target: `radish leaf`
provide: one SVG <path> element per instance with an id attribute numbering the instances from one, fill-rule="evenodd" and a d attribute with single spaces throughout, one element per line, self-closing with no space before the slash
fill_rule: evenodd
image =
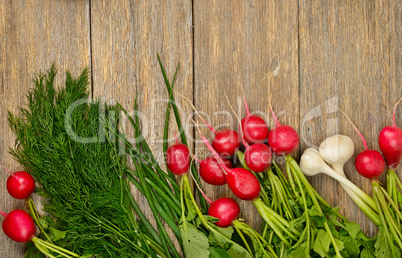
<path id="1" fill-rule="evenodd" d="M 210 252 L 208 251 L 209 247 L 208 238 L 200 231 L 193 225 L 190 223 L 186 223 L 186 228 L 182 225 L 179 226 L 183 241 L 183 246 L 184 252 L 186 257 L 209 257 Z"/>

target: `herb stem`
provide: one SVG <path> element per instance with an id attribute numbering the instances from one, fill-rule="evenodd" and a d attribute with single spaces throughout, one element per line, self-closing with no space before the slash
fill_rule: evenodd
<path id="1" fill-rule="evenodd" d="M 31 197 L 29 197 L 26 201 L 27 206 L 28 204 L 29 210 L 34 220 L 38 226 L 41 232 L 42 233 L 43 233 L 47 240 L 51 243 L 53 243 L 52 241 L 43 228 L 39 220 L 39 216 L 35 205 Z"/>
<path id="2" fill-rule="evenodd" d="M 378 184 L 376 181 L 372 181 L 373 193 L 374 200 L 379 209 L 379 213 L 382 224 L 382 226 L 385 232 L 385 235 L 388 241 L 388 243 L 390 246 L 393 256 L 394 257 L 396 257 L 396 252 L 391 235 L 390 234 L 385 216 L 381 207 L 380 201 L 378 197 L 379 192 L 380 193 L 377 188 L 378 188 Z"/>
<path id="3" fill-rule="evenodd" d="M 235 230 L 236 230 L 243 242 L 247 249 L 250 254 L 252 254 L 253 253 L 248 243 L 240 229 L 234 225 Z"/>

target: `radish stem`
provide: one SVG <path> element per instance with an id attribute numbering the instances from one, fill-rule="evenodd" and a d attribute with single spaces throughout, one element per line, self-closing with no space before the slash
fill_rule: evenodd
<path id="1" fill-rule="evenodd" d="M 236 227 L 234 227 L 240 237 L 241 238 L 249 253 L 251 254 L 253 253 L 248 243 L 243 234 L 239 228 L 235 226 Z"/>
<path id="2" fill-rule="evenodd" d="M 188 98 L 183 95 L 179 93 L 178 93 L 181 97 L 185 99 L 191 106 L 197 116 L 214 134 L 217 134 L 217 131 L 208 123 L 206 121 L 199 113 L 193 104 Z"/>
<path id="3" fill-rule="evenodd" d="M 195 179 L 191 173 L 192 178 L 195 183 L 196 186 L 201 193 L 205 199 L 209 204 L 212 204 L 213 202 L 203 191 Z"/>
<path id="4" fill-rule="evenodd" d="M 0 211 L 0 213 L 5 219 L 7 215 L 7 214 L 2 211 Z"/>
<path id="5" fill-rule="evenodd" d="M 286 161 L 290 163 L 291 170 L 293 170 L 295 174 L 295 176 L 299 177 L 305 186 L 305 187 L 317 210 L 322 216 L 324 214 L 323 213 L 313 191 L 312 190 L 313 188 L 304 176 L 303 172 L 302 172 L 297 163 L 290 155 L 286 155 Z M 342 257 L 339 251 L 339 249 L 331 232 L 327 222 L 326 223 L 325 221 L 324 226 L 327 232 L 330 237 L 332 243 L 337 257 Z"/>
<path id="6" fill-rule="evenodd" d="M 2 165 L 0 165 L 0 167 L 4 169 L 12 176 L 15 176 L 13 174 L 9 169 Z"/>
<path id="7" fill-rule="evenodd" d="M 48 241 L 51 243 L 53 243 L 52 241 L 47 234 L 43 228 L 40 222 L 39 221 L 39 216 L 36 207 L 33 202 L 32 198 L 29 197 L 26 201 L 27 206 L 28 204 L 29 210 L 35 222 Z"/>
<path id="8" fill-rule="evenodd" d="M 398 104 L 402 101 L 402 97 L 401 97 L 394 106 L 393 111 L 393 119 L 392 117 L 393 121 L 393 126 L 396 126 L 396 118 L 395 120 L 396 114 L 396 109 Z"/>
<path id="9" fill-rule="evenodd" d="M 359 136 L 363 143 L 364 147 L 364 149 L 368 150 L 368 146 L 365 139 L 362 134 L 354 124 L 348 116 L 344 111 L 337 107 L 332 105 L 334 107 L 340 111 L 348 120 L 351 124 L 356 132 Z"/>

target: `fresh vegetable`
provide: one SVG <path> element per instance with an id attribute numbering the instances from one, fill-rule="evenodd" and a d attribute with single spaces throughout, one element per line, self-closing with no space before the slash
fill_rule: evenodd
<path id="1" fill-rule="evenodd" d="M 7 214 L 1 211 L 0 213 L 4 218 L 2 225 L 3 232 L 11 239 L 16 242 L 23 243 L 27 243 L 31 241 L 35 247 L 44 255 L 51 258 L 56 258 L 53 254 L 57 254 L 67 258 L 76 257 L 80 257 L 76 253 L 72 252 L 54 244 L 51 240 L 45 241 L 35 236 L 37 232 L 36 231 L 36 227 L 34 219 L 26 212 L 22 210 L 16 209 Z M 63 235 L 63 233 L 54 229 L 52 237 L 56 240 L 60 239 L 54 235 Z"/>
<path id="2" fill-rule="evenodd" d="M 378 209 L 374 201 L 364 192 L 350 181 L 343 175 L 336 172 L 327 165 L 321 157 L 319 152 L 311 148 L 306 149 L 301 157 L 300 163 L 300 167 L 304 174 L 308 176 L 314 176 L 321 173 L 325 174 L 335 179 L 341 183 L 345 190 L 351 198 L 359 207 L 377 226 L 381 225 L 379 218 L 377 213 Z M 327 145 L 324 146 L 327 148 L 331 148 L 329 144 L 333 142 L 331 140 L 327 140 Z M 331 151 L 325 150 L 326 154 L 327 154 Z M 328 161 L 334 157 L 328 159 L 328 155 L 327 156 Z M 340 162 L 340 159 L 337 160 Z M 324 148 L 320 148 L 320 150 Z"/>
<path id="3" fill-rule="evenodd" d="M 251 258 L 252 254 L 251 249 L 247 250 L 243 247 L 231 239 L 233 234 L 233 229 L 231 226 L 223 228 L 213 224 L 219 220 L 210 216 L 205 216 L 198 207 L 193 195 L 188 176 L 185 173 L 181 178 L 181 206 L 183 207 L 180 228 L 181 235 L 183 236 L 183 249 L 186 257 L 242 257 Z M 184 207 L 187 207 L 188 212 L 186 213 Z M 224 215 L 221 212 L 220 215 Z"/>
<path id="4" fill-rule="evenodd" d="M 34 81 L 35 87 L 29 91 L 27 107 L 21 109 L 19 114 L 9 113 L 8 117 L 11 128 L 18 138 L 16 144 L 11 150 L 11 154 L 34 178 L 38 186 L 38 193 L 45 198 L 44 210 L 52 215 L 43 217 L 48 226 L 60 231 L 67 232 L 63 248 L 74 250 L 81 255 L 112 256 L 174 256 L 179 256 L 169 237 L 157 233 L 142 220 L 137 220 L 135 216 L 141 217 L 140 210 L 137 210 L 129 190 L 130 186 L 124 176 L 127 168 L 126 158 L 119 153 L 120 145 L 116 136 L 117 116 L 118 108 L 96 101 L 88 103 L 89 93 L 86 88 L 89 84 L 89 76 L 87 68 L 76 80 L 67 71 L 65 88 L 57 89 L 54 84 L 57 69 L 53 68 L 46 73 L 37 74 Z"/>
<path id="5" fill-rule="evenodd" d="M 249 146 L 245 141 L 246 148 L 245 155 L 245 161 L 248 167 L 255 172 L 262 172 L 269 168 L 271 165 L 272 159 L 272 155 L 271 150 L 266 144 L 262 143 L 255 143 Z"/>
<path id="6" fill-rule="evenodd" d="M 351 159 L 354 153 L 354 144 L 351 138 L 347 136 L 343 135 L 337 135 L 330 137 L 326 138 L 320 145 L 319 150 L 321 156 L 326 162 L 332 166 L 333 170 L 346 179 L 347 179 L 343 168 L 346 162 Z M 368 217 L 378 226 L 380 222 L 377 213 L 378 213 L 378 209 L 373 200 L 357 186 L 350 188 L 345 185 L 341 183 L 345 190 L 349 195 Z M 368 204 L 371 207 L 367 207 Z M 373 208 L 373 211 L 369 210 Z"/>
<path id="7" fill-rule="evenodd" d="M 195 107 L 189 99 L 180 94 L 191 106 L 198 118 L 209 128 L 211 132 L 215 134 L 215 135 L 212 141 L 212 146 L 219 155 L 224 158 L 228 158 L 234 154 L 236 150 L 240 148 L 240 137 L 238 133 L 234 130 L 230 129 L 225 129 L 218 131 L 211 126 L 199 113 Z"/>
<path id="8" fill-rule="evenodd" d="M 293 153 L 297 149 L 299 145 L 299 138 L 298 134 L 295 129 L 290 126 L 286 125 L 281 125 L 271 107 L 271 111 L 275 123 L 275 127 L 270 132 L 268 136 L 268 143 L 272 150 L 276 155 L 285 155 Z"/>
<path id="9" fill-rule="evenodd" d="M 8 192 L 13 198 L 18 199 L 26 199 L 31 196 L 35 189 L 35 182 L 33 177 L 28 173 L 24 171 L 18 171 L 13 173 L 3 166 L 0 165 L 2 167 L 8 172 L 10 173 L 10 176 L 8 177 L 6 185 L 7 185 L 7 190 Z"/>
<path id="10" fill-rule="evenodd" d="M 222 185 L 226 184 L 226 179 L 223 170 L 216 159 L 214 157 L 210 156 L 201 161 L 197 160 L 199 163 L 199 173 L 202 179 L 207 183 L 213 185 Z M 230 168 L 234 167 L 233 166 L 229 159 L 228 161 L 227 159 L 223 159 L 223 161 L 226 167 Z"/>
<path id="11" fill-rule="evenodd" d="M 358 171 L 360 175 L 369 179 L 378 179 L 379 176 L 381 176 L 385 169 L 385 162 L 383 156 L 378 151 L 374 150 L 367 149 L 367 145 L 364 151 L 359 153 L 356 158 L 355 163 L 356 170 Z"/>
<path id="12" fill-rule="evenodd" d="M 381 223 L 380 232 L 377 239 L 376 248 L 376 256 L 384 255 L 387 256 L 400 257 L 402 246 L 402 232 L 400 226 L 395 219 L 397 216 L 401 221 L 402 215 L 398 207 L 389 195 L 386 190 L 382 187 L 378 181 L 378 177 L 385 171 L 385 162 L 383 156 L 377 151 L 369 149 L 365 139 L 361 133 L 346 114 L 342 110 L 338 109 L 342 112 L 352 125 L 354 129 L 359 136 L 364 146 L 364 150 L 358 154 L 355 160 L 355 166 L 358 173 L 364 177 L 368 178 L 371 182 L 373 191 L 373 198 L 376 204 Z"/>
<path id="13" fill-rule="evenodd" d="M 7 214 L 1 211 L 0 210 L 0 214 L 5 218 L 2 224 L 2 228 L 5 234 L 11 239 L 17 242 L 24 243 L 28 242 L 32 240 L 36 233 L 36 229 L 34 221 L 28 213 L 22 210 L 16 209 Z"/>
<path id="14" fill-rule="evenodd" d="M 219 219 L 219 221 L 215 222 L 216 225 L 222 227 L 226 227 L 230 226 L 235 219 L 239 216 L 240 212 L 240 208 L 237 202 L 231 198 L 226 197 L 222 197 L 211 203 L 211 205 L 208 211 L 208 215 Z"/>
<path id="15" fill-rule="evenodd" d="M 300 233 L 296 228 L 291 228 L 289 223 L 265 204 L 260 197 L 261 187 L 259 181 L 253 173 L 244 168 L 238 168 L 230 169 L 225 166 L 222 160 L 198 128 L 196 127 L 200 136 L 204 143 L 223 168 L 225 172 L 227 183 L 232 192 L 240 199 L 252 201 L 259 213 L 266 223 L 268 223 L 285 245 L 290 246 L 290 242 L 285 238 L 289 237 L 296 240 Z"/>
<path id="16" fill-rule="evenodd" d="M 261 142 L 251 143 L 253 144 L 249 145 L 245 138 L 244 132 L 243 131 L 242 126 L 239 126 L 239 130 L 242 142 L 246 149 L 244 155 L 245 153 L 245 162 L 250 169 L 255 172 L 262 172 L 269 168 L 271 164 L 272 160 L 272 153 L 270 148 L 265 144 Z M 241 120 L 234 111 L 230 103 L 229 98 L 225 95 L 231 109 L 241 125 Z M 247 105 L 245 101 L 246 108 Z"/>
<path id="17" fill-rule="evenodd" d="M 177 175 L 181 175 L 185 174 L 189 170 L 190 162 L 190 153 L 187 145 L 177 143 L 169 147 L 166 153 L 166 163 L 168 168 L 173 174 Z"/>
<path id="18" fill-rule="evenodd" d="M 208 215 L 214 217 L 218 219 L 214 224 L 220 227 L 226 227 L 230 226 L 235 219 L 239 216 L 240 212 L 240 208 L 237 202 L 231 198 L 226 197 L 222 197 L 216 200 L 217 201 L 212 201 L 202 190 L 196 181 L 194 180 L 197 187 L 210 205 L 208 211 Z"/>
<path id="19" fill-rule="evenodd" d="M 224 129 L 220 131 L 212 131 L 216 134 L 212 141 L 212 145 L 215 150 L 223 157 L 231 157 L 240 146 L 240 142 L 239 138 L 240 138 L 237 132 L 231 129 Z"/>
<path id="20" fill-rule="evenodd" d="M 250 144 L 253 143 L 258 143 L 263 142 L 267 139 L 269 131 L 266 122 L 259 116 L 250 113 L 250 112 L 246 99 L 242 86 L 241 88 L 243 96 L 243 99 L 246 111 L 246 115 L 241 121 L 241 125 L 244 139 Z"/>
<path id="21" fill-rule="evenodd" d="M 198 128 L 196 127 L 202 140 L 211 152 L 222 168 L 225 174 L 226 180 L 229 187 L 234 194 L 239 198 L 243 200 L 253 200 L 259 197 L 260 191 L 260 186 L 259 182 L 255 176 L 249 171 L 243 168 L 231 168 L 227 167 L 218 154 L 209 143 L 208 141 Z"/>
<path id="22" fill-rule="evenodd" d="M 26 256 L 34 256 L 38 250 L 49 257 L 80 257 L 66 249 L 74 250 L 83 256 L 181 257 L 260 257 L 353 257 L 371 255 L 375 252 L 378 257 L 400 255 L 400 223 L 402 216 L 395 202 L 390 201 L 385 204 L 381 198 L 392 199 L 387 192 L 373 183 L 373 191 L 380 191 L 383 195 L 376 193 L 374 201 L 346 179 L 343 169 L 345 163 L 353 154 L 353 142 L 344 141 L 345 145 L 331 146 L 327 140 L 321 154 L 315 151 L 307 150 L 300 166 L 310 174 L 324 172 L 338 179 L 354 200 L 379 222 L 380 232 L 376 239 L 370 241 L 360 230 L 359 225 L 348 221 L 326 202 L 308 183 L 297 162 L 289 155 L 298 148 L 299 140 L 297 133 L 292 127 L 280 124 L 271 108 L 276 126 L 268 135 L 268 127 L 262 118 L 250 114 L 243 92 L 247 115 L 240 123 L 239 133 L 228 128 L 219 132 L 206 123 L 215 134 L 211 145 L 199 131 L 202 139 L 213 155 L 202 161 L 193 156 L 200 164 L 199 174 L 208 183 L 219 185 L 227 183 L 234 194 L 241 199 L 252 201 L 264 221 L 260 234 L 239 218 L 240 208 L 235 200 L 225 197 L 219 198 L 213 202 L 204 194 L 198 183 L 199 178 L 189 150 L 173 95 L 173 85 L 177 70 L 170 85 L 158 55 L 169 96 L 163 138 L 163 147 L 167 172 L 161 168 L 141 132 L 137 101 L 135 101 L 133 118 L 120 104 L 116 106 L 106 105 L 99 101 L 87 102 L 88 75 L 84 72 L 77 80 L 67 74 L 66 88 L 58 90 L 53 86 L 55 71 L 37 75 L 35 87 L 28 97 L 28 106 L 17 115 L 9 114 L 9 121 L 19 141 L 11 152 L 37 182 L 37 192 L 46 198 L 45 210 L 49 215 L 40 217 L 30 197 L 26 202 L 33 220 L 39 228 L 40 234 L 33 234 Z M 167 146 L 170 108 L 174 111 L 181 142 Z M 155 221 L 153 226 L 139 207 L 136 199 L 131 193 L 131 184 L 145 197 Z M 133 127 L 137 141 L 131 144 L 121 128 L 118 111 L 123 111 Z M 272 158 L 271 147 L 276 155 L 285 155 L 287 179 Z M 231 161 L 222 159 L 236 152 L 243 167 L 232 168 Z M 193 178 L 198 190 L 192 190 L 188 171 Z M 134 169 L 128 169 L 126 157 L 131 158 Z M 242 138 L 246 149 L 244 155 L 239 149 Z M 193 193 L 199 193 L 200 208 Z M 179 185 L 174 175 L 181 176 Z M 332 158 L 338 150 L 337 160 Z M 167 226 L 173 234 L 167 234 Z M 268 136 L 268 146 L 264 143 Z M 327 166 L 321 155 L 331 167 Z M 210 205 L 207 213 L 207 201 Z"/>

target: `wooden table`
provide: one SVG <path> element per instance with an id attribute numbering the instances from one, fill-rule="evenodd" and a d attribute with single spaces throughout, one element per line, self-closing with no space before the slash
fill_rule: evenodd
<path id="1" fill-rule="evenodd" d="M 129 109 L 133 106 L 134 96 L 138 93 L 141 110 L 146 116 L 149 129 L 148 139 L 152 144 L 152 148 L 161 155 L 161 139 L 165 106 L 164 100 L 167 94 L 155 54 L 159 53 L 171 78 L 178 61 L 180 66 L 175 89 L 193 101 L 194 105 L 215 125 L 222 127 L 230 121 L 234 129 L 237 123 L 225 97 L 226 93 L 235 110 L 245 114 L 241 101 L 240 83 L 243 87 L 251 110 L 268 116 L 270 128 L 274 123 L 268 115 L 268 96 L 271 95 L 273 107 L 279 115 L 281 122 L 293 126 L 300 132 L 301 142 L 297 157 L 307 147 L 316 146 L 325 138 L 336 133 L 347 134 L 355 140 L 357 151 L 362 150 L 362 145 L 349 123 L 332 105 L 342 108 L 361 130 L 371 148 L 378 149 L 378 134 L 381 128 L 391 123 L 392 106 L 402 95 L 402 2 L 397 0 L 351 1 L 273 0 L 269 1 L 201 0 L 76 1 L 43 0 L 29 1 L 0 0 L 0 122 L 1 137 L 0 163 L 14 170 L 21 168 L 7 151 L 15 139 L 6 121 L 7 110 L 15 111 L 26 102 L 25 94 L 32 85 L 31 79 L 34 73 L 49 68 L 54 61 L 60 70 L 56 83 L 61 84 L 65 78 L 64 70 L 69 69 L 76 75 L 87 65 L 91 70 L 93 96 L 107 100 L 116 99 Z M 309 180 L 329 203 L 339 207 L 345 216 L 360 223 L 365 232 L 371 235 L 377 230 L 344 192 L 338 183 L 324 176 L 316 176 Z M 13 242 L 0 233 L 0 257 L 23 257 L 24 246 Z M 23 201 L 13 200 L 4 188 L 7 176 L 4 172 L 0 178 L 0 208 L 5 211 L 24 207 Z M 348 162 L 346 169 L 347 176 L 366 192 L 370 193 L 370 183 L 355 172 L 353 162 Z M 258 226 L 260 221 L 253 206 L 241 201 L 243 215 L 253 226 Z M 204 186 L 211 199 L 230 194 L 229 188 Z M 182 117 L 188 118 L 191 110 L 185 100 L 178 97 L 182 110 Z M 398 108 L 397 123 L 402 128 L 402 109 Z M 192 145 L 193 151 L 204 149 L 200 142 Z M 187 133 L 192 137 L 196 134 L 190 126 Z M 270 78 L 270 93 L 265 74 Z"/>

